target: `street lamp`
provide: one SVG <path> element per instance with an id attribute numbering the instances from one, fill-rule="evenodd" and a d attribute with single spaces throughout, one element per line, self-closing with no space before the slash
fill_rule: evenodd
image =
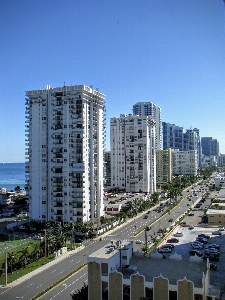
<path id="1" fill-rule="evenodd" d="M 5 242 L 4 246 L 5 256 L 5 286 L 7 286 L 7 247 Z"/>

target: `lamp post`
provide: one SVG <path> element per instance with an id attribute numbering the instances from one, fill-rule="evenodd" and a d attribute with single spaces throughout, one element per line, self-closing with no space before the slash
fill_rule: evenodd
<path id="1" fill-rule="evenodd" d="M 45 232 L 44 243 L 44 254 L 45 258 L 44 262 L 46 265 L 46 229 L 43 231 Z"/>
<path id="2" fill-rule="evenodd" d="M 7 247 L 5 242 L 4 246 L 5 254 L 5 286 L 7 286 Z"/>

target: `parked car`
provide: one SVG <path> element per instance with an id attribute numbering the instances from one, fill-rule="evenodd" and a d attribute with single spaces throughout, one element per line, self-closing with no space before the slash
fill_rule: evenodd
<path id="1" fill-rule="evenodd" d="M 167 247 L 173 249 L 174 247 L 174 245 L 172 244 L 165 244 L 164 247 Z"/>
<path id="2" fill-rule="evenodd" d="M 220 249 L 220 246 L 217 244 L 210 244 L 206 246 L 205 249 L 210 248 L 214 248 L 218 250 Z"/>
<path id="3" fill-rule="evenodd" d="M 147 219 L 148 217 L 148 215 L 145 215 L 143 219 Z"/>
<path id="4" fill-rule="evenodd" d="M 203 237 L 209 239 L 211 237 L 209 235 L 203 234 L 199 234 L 198 237 Z"/>
<path id="5" fill-rule="evenodd" d="M 163 247 L 157 251 L 160 253 L 171 253 L 171 249 L 167 247 L 168 248 L 165 247 Z"/>
<path id="6" fill-rule="evenodd" d="M 224 231 L 225 230 L 223 226 L 222 225 L 219 229 L 219 231 Z"/>
<path id="7" fill-rule="evenodd" d="M 209 248 L 205 250 L 205 254 L 209 254 L 210 256 L 210 254 L 219 255 L 219 251 L 217 249 L 213 248 Z"/>
<path id="8" fill-rule="evenodd" d="M 190 225 L 189 227 L 190 231 L 192 229 L 194 229 L 194 225 Z"/>
<path id="9" fill-rule="evenodd" d="M 142 244 L 143 243 L 139 240 L 138 240 L 134 243 L 138 244 Z"/>
<path id="10" fill-rule="evenodd" d="M 168 239 L 167 242 L 168 243 L 178 243 L 179 241 L 179 239 L 175 238 L 170 238 L 172 239 Z"/>
<path id="11" fill-rule="evenodd" d="M 214 235 L 222 235 L 222 232 L 218 230 L 219 231 L 215 231 L 211 233 Z"/>
<path id="12" fill-rule="evenodd" d="M 168 222 L 173 222 L 173 219 L 169 219 Z"/>
<path id="13" fill-rule="evenodd" d="M 199 257 L 203 255 L 203 253 L 197 250 L 190 250 L 189 253 L 192 257 L 193 256 L 195 255 Z"/>
<path id="14" fill-rule="evenodd" d="M 202 237 L 197 237 L 196 240 L 204 244 L 208 243 L 208 239 L 206 239 Z"/>
<path id="15" fill-rule="evenodd" d="M 179 231 L 175 233 L 174 236 L 178 236 L 179 237 L 183 236 L 183 233 Z"/>
<path id="16" fill-rule="evenodd" d="M 204 247 L 200 244 L 195 242 L 192 242 L 191 246 L 193 247 L 191 248 L 197 249 L 201 249 Z"/>

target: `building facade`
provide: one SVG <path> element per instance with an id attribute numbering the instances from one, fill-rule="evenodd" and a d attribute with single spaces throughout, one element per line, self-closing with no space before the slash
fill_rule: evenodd
<path id="1" fill-rule="evenodd" d="M 111 151 L 104 151 L 104 156 L 105 172 L 105 184 L 103 185 L 107 186 L 111 186 Z"/>
<path id="2" fill-rule="evenodd" d="M 201 137 L 201 144 L 202 150 L 202 154 L 206 156 L 211 156 L 212 154 L 211 155 L 212 151 L 211 146 L 212 137 Z"/>
<path id="3" fill-rule="evenodd" d="M 219 151 L 219 141 L 218 143 L 217 139 L 212 139 L 211 144 L 211 152 L 212 150 L 211 155 L 215 156 L 219 156 L 220 152 Z"/>
<path id="4" fill-rule="evenodd" d="M 196 150 L 184 151 L 183 151 L 176 150 L 172 151 L 172 163 L 173 175 L 197 175 L 198 165 L 198 157 L 197 152 Z"/>
<path id="5" fill-rule="evenodd" d="M 146 116 L 150 116 L 155 120 L 156 124 L 155 136 L 156 142 L 156 150 L 158 150 L 162 149 L 162 129 L 161 112 L 161 108 L 155 105 L 154 103 L 150 102 L 138 102 L 134 105 L 133 106 L 133 114 L 135 115 Z"/>
<path id="6" fill-rule="evenodd" d="M 164 122 L 162 123 L 163 127 L 163 150 L 165 150 L 169 148 L 176 150 L 185 151 L 190 151 L 195 150 L 197 154 L 198 161 L 197 163 L 200 168 L 201 165 L 201 140 L 199 134 L 199 129 L 197 129 L 197 128 L 184 130 L 183 127 L 176 126 L 175 124 L 172 124 Z"/>
<path id="7" fill-rule="evenodd" d="M 26 190 L 29 201 L 30 219 L 42 221 L 79 222 L 93 222 L 104 214 L 103 199 L 104 169 L 104 159 L 103 155 L 104 145 L 104 135 L 105 95 L 94 89 L 83 85 L 67 86 L 52 88 L 48 85 L 45 90 L 34 90 L 26 92 L 26 138 L 27 142 L 26 155 Z"/>
<path id="8" fill-rule="evenodd" d="M 169 148 L 166 150 L 156 150 L 156 179 L 157 185 L 164 184 L 170 182 L 172 179 L 172 156 L 171 149 Z"/>
<path id="9" fill-rule="evenodd" d="M 156 166 L 155 159 L 156 161 L 155 142 L 155 122 L 153 118 L 147 116 L 129 115 L 121 115 L 120 118 L 111 118 L 110 123 L 111 160 L 111 186 L 126 190 L 126 192 L 141 192 L 154 193 L 156 189 Z"/>

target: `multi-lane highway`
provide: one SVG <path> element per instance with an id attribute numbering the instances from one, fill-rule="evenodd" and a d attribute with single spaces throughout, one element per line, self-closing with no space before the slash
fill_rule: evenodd
<path id="1" fill-rule="evenodd" d="M 139 215 L 113 230 L 102 236 L 102 242 L 98 239 L 84 241 L 83 246 L 84 246 L 79 252 L 72 254 L 40 272 L 33 272 L 30 277 L 24 281 L 15 285 L 13 284 L 7 287 L 2 287 L 0 290 L 0 299 L 17 299 L 30 300 L 43 290 L 51 286 L 57 281 L 64 277 L 78 267 L 86 263 L 87 259 L 87 256 L 104 246 L 111 240 L 134 240 L 134 251 L 141 249 L 145 241 L 145 227 L 151 224 L 151 229 L 147 232 L 147 236 L 149 243 L 151 240 L 151 235 L 156 236 L 160 228 L 167 228 L 177 219 L 186 212 L 189 207 L 186 204 L 193 205 L 204 192 L 198 192 L 198 198 L 193 198 L 193 201 L 189 201 L 186 196 L 191 193 L 191 189 L 190 192 L 184 191 L 183 196 L 184 200 L 171 210 L 170 213 L 160 217 L 163 212 L 158 212 L 153 209 L 152 208 L 146 220 L 144 217 L 146 213 Z M 60 284 L 56 287 L 51 289 L 47 294 L 41 297 L 40 299 L 71 299 L 70 294 L 82 287 L 84 283 L 87 283 L 87 267 L 84 268 Z M 141 244 L 136 243 L 136 241 L 141 241 Z M 174 221 L 169 222 L 169 218 Z"/>

